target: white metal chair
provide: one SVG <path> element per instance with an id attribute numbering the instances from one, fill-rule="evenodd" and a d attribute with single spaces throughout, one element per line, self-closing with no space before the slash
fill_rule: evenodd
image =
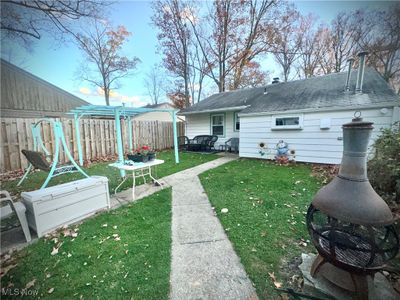
<path id="1" fill-rule="evenodd" d="M 4 219 L 8 217 L 14 213 L 16 214 L 18 218 L 22 228 L 27 242 L 31 242 L 31 236 L 26 216 L 25 211 L 26 213 L 26 208 L 24 204 L 21 202 L 14 202 L 8 192 L 3 190 L 4 191 L 0 191 L 0 203 L 6 202 L 6 205 L 0 207 L 1 217 L 1 219 Z"/>

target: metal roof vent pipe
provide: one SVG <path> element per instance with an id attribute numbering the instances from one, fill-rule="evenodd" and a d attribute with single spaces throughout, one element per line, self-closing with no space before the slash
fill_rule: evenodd
<path id="1" fill-rule="evenodd" d="M 280 77 L 277 77 L 273 78 L 272 84 L 280 83 L 279 78 Z"/>
<path id="2" fill-rule="evenodd" d="M 361 93 L 362 93 L 362 88 L 364 77 L 365 62 L 365 58 L 368 54 L 368 52 L 364 51 L 359 53 L 358 52 L 359 61 L 359 65 L 357 77 L 356 88 L 356 92 Z"/>
<path id="3" fill-rule="evenodd" d="M 355 60 L 353 59 L 355 58 L 350 58 L 347 60 L 348 64 L 348 68 L 346 81 L 345 90 L 346 92 L 350 91 L 350 82 L 352 67 Z"/>

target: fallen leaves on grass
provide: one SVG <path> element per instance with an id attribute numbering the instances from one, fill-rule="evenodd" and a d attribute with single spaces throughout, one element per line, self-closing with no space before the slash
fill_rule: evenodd
<path id="1" fill-rule="evenodd" d="M 307 240 L 307 241 L 303 239 L 301 239 L 298 244 L 299 245 L 305 247 L 308 245 L 307 242 L 309 243 L 311 241 Z"/>
<path id="2" fill-rule="evenodd" d="M 5 267 L 2 267 L 1 270 L 0 274 L 1 274 L 0 278 L 6 275 L 9 271 L 17 266 L 17 264 L 11 264 Z"/>
<path id="3" fill-rule="evenodd" d="M 36 279 L 34 279 L 30 281 L 26 284 L 25 288 L 28 289 L 34 286 L 34 285 L 36 281 Z"/>
<path id="4" fill-rule="evenodd" d="M 75 229 L 76 230 L 68 229 L 69 228 L 65 229 L 64 228 L 63 233 L 64 237 L 68 237 L 69 236 L 74 238 L 78 236 L 77 230 Z"/>
<path id="5" fill-rule="evenodd" d="M 1 182 L 9 181 L 17 179 L 23 176 L 24 172 L 23 168 L 18 170 L 12 171 L 5 173 L 1 174 L 0 178 Z"/>
<path id="6" fill-rule="evenodd" d="M 58 254 L 59 252 L 59 250 L 63 243 L 61 243 L 57 244 L 54 248 L 53 246 L 53 249 L 51 253 L 52 256 Z"/>
<path id="7" fill-rule="evenodd" d="M 270 273 L 269 271 L 268 274 L 272 280 L 274 285 L 275 285 L 276 288 L 280 288 L 282 287 L 282 283 L 277 281 L 276 277 L 275 276 L 274 272 Z"/>
<path id="8" fill-rule="evenodd" d="M 314 164 L 312 168 L 312 173 L 311 175 L 322 181 L 322 184 L 326 184 L 330 182 L 336 175 L 337 174 L 339 169 L 339 165 L 322 165 Z"/>
<path id="9" fill-rule="evenodd" d="M 58 254 L 59 250 L 59 248 L 57 248 L 53 247 L 53 249 L 51 253 L 51 255 L 55 255 Z"/>

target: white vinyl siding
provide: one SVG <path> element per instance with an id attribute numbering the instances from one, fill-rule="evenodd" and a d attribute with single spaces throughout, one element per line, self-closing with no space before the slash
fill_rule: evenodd
<path id="1" fill-rule="evenodd" d="M 289 149 L 296 149 L 296 161 L 307 162 L 340 164 L 343 149 L 342 130 L 341 126 L 345 123 L 350 122 L 354 115 L 355 110 L 348 111 L 303 113 L 303 130 L 271 130 L 271 126 L 273 121 L 273 116 L 269 115 L 259 116 L 241 116 L 240 141 L 240 156 L 244 157 L 265 158 L 272 159 L 275 153 L 275 147 L 279 140 L 283 140 L 289 144 Z M 390 127 L 393 121 L 393 109 L 388 107 L 387 114 L 382 114 L 381 108 L 361 110 L 363 119 L 374 122 L 374 129 L 372 134 L 371 145 L 379 134 L 381 128 L 386 128 Z M 270 155 L 261 157 L 259 153 L 258 144 L 264 141 L 271 150 Z M 321 119 L 326 119 L 330 119 L 330 129 L 321 129 Z"/>
<path id="2" fill-rule="evenodd" d="M 212 115 L 216 115 L 220 113 L 203 113 L 201 114 L 194 114 L 186 115 L 186 134 L 191 140 L 194 136 L 199 135 L 210 135 L 211 131 L 210 124 L 211 126 L 210 117 Z M 224 144 L 227 139 L 234 137 L 239 137 L 239 131 L 234 131 L 234 112 L 225 112 L 225 137 L 219 137 L 215 144 L 217 150 L 219 145 Z"/>

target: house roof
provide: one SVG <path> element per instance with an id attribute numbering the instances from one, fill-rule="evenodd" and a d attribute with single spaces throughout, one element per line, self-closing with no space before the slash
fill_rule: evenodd
<path id="1" fill-rule="evenodd" d="M 347 107 L 351 108 L 376 105 L 386 103 L 393 103 L 393 105 L 399 105 L 399 98 L 378 72 L 370 68 L 365 69 L 363 88 L 363 93 L 355 93 L 357 70 L 351 71 L 350 88 L 350 92 L 344 92 L 344 88 L 347 74 L 346 72 L 329 74 L 327 75 L 283 83 L 271 84 L 264 87 L 245 89 L 215 94 L 192 106 L 179 113 L 186 114 L 227 110 L 240 110 L 242 114 L 246 114 L 290 111 L 310 109 L 322 110 L 339 107 L 343 108 Z"/>
<path id="2" fill-rule="evenodd" d="M 145 108 L 174 108 L 174 107 L 171 103 L 167 102 L 161 102 L 163 103 L 153 104 L 148 104 L 142 107 Z"/>
<path id="3" fill-rule="evenodd" d="M 1 104 L 2 114 L 7 117 L 18 116 L 36 117 L 37 116 L 59 116 L 64 113 L 77 106 L 88 105 L 89 103 L 62 89 L 24 70 L 2 59 L 1 60 Z"/>

